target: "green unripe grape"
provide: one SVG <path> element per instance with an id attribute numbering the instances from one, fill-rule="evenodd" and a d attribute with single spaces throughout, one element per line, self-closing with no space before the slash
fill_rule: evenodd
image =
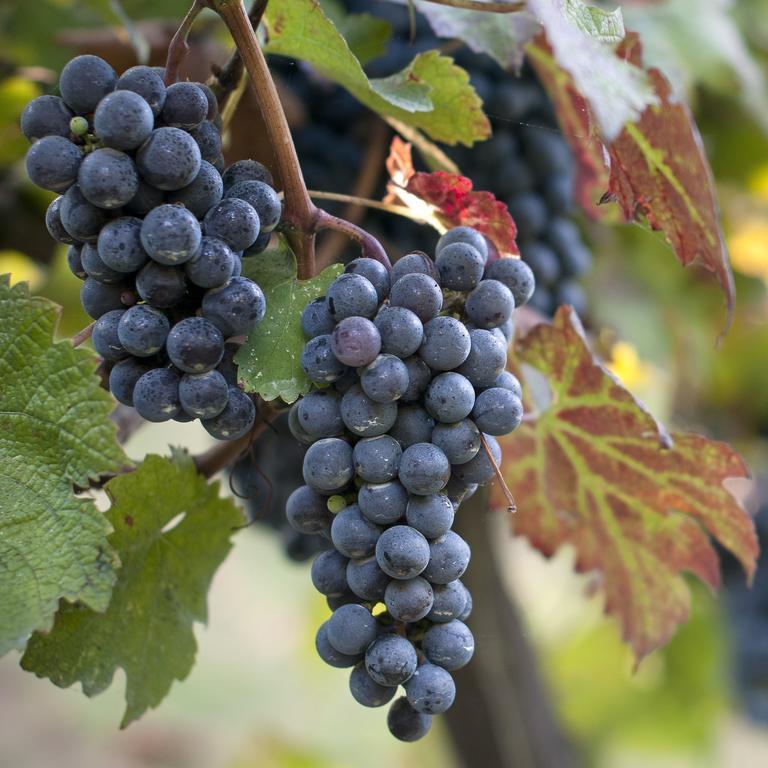
<path id="1" fill-rule="evenodd" d="M 89 125 L 87 119 L 81 116 L 75 116 L 70 121 L 70 129 L 73 134 L 77 136 L 84 136 L 88 131 Z"/>
<path id="2" fill-rule="evenodd" d="M 339 495 L 334 495 L 329 497 L 327 503 L 327 507 L 331 513 L 336 514 L 342 511 L 347 505 L 347 501 L 343 496 Z"/>

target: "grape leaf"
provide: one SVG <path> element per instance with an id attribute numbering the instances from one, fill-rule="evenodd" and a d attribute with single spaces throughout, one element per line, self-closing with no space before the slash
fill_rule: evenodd
<path id="1" fill-rule="evenodd" d="M 598 138 L 595 119 L 586 102 L 579 94 L 570 76 L 560 68 L 550 54 L 545 39 L 538 38 L 529 48 L 530 59 L 554 101 L 561 125 L 572 147 L 579 166 L 577 197 L 590 215 L 599 216 L 594 203 L 599 189 L 603 188 L 602 202 L 617 201 L 624 220 L 631 221 L 644 215 L 651 228 L 663 231 L 679 260 L 685 266 L 696 262 L 715 275 L 725 295 L 730 325 L 734 295 L 733 280 L 721 225 L 712 175 L 695 122 L 686 105 L 675 99 L 668 82 L 659 70 L 650 69 L 648 75 L 657 95 L 659 106 L 648 107 L 636 123 L 628 123 L 613 143 L 605 145 Z M 630 32 L 618 49 L 618 54 L 640 65 L 642 56 L 638 37 Z"/>
<path id="2" fill-rule="evenodd" d="M 107 541 L 109 523 L 91 501 L 75 497 L 72 484 L 85 487 L 91 478 L 118 470 L 128 462 L 116 441 L 116 428 L 109 418 L 114 403 L 99 386 L 94 355 L 85 349 L 73 349 L 69 341 L 53 342 L 59 309 L 47 299 L 30 296 L 26 283 L 10 287 L 8 275 L 0 277 L 0 506 L 0 655 L 23 644 L 33 630 L 50 628 L 59 599 L 80 600 L 97 611 L 106 609 L 114 579 L 115 556 Z"/>
<path id="3" fill-rule="evenodd" d="M 248 392 L 257 392 L 265 401 L 273 400 L 279 397 L 286 403 L 291 403 L 310 390 L 311 384 L 300 364 L 300 356 L 306 341 L 302 331 L 300 321 L 303 308 L 312 300 L 322 295 L 343 269 L 341 264 L 333 264 L 312 279 L 304 281 L 297 280 L 295 259 L 291 253 L 292 262 L 290 272 L 285 267 L 285 260 L 280 271 L 284 279 L 272 279 L 268 285 L 260 284 L 265 293 L 267 308 L 264 319 L 251 333 L 235 357 L 240 379 Z"/>
<path id="4" fill-rule="evenodd" d="M 169 691 L 174 680 L 184 680 L 193 666 L 196 649 L 193 624 L 207 621 L 206 597 L 213 575 L 230 550 L 232 530 L 243 524 L 242 514 L 231 500 L 219 499 L 217 482 L 209 485 L 204 477 L 198 474 L 190 458 L 178 456 L 174 461 L 150 454 L 135 472 L 114 478 L 105 487 L 113 503 L 107 515 L 115 530 L 108 538 L 123 562 L 106 613 L 97 613 L 82 605 L 61 604 L 52 632 L 32 636 L 21 662 L 23 669 L 48 678 L 57 686 L 68 687 L 79 680 L 87 697 L 98 694 L 109 686 L 118 667 L 126 674 L 126 706 L 121 728 L 141 716 L 147 709 L 156 707 Z"/>
<path id="5" fill-rule="evenodd" d="M 519 508 L 512 521 L 515 533 L 524 536 L 547 557 L 567 543 L 574 547 L 577 571 L 596 572 L 606 598 L 606 612 L 619 618 L 624 639 L 630 643 L 638 659 L 664 644 L 689 614 L 690 596 L 682 572 L 692 573 L 713 589 L 719 585 L 718 559 L 711 538 L 735 555 L 751 578 L 759 548 L 751 518 L 724 486 L 725 479 L 749 477 L 747 465 L 729 446 L 692 434 L 675 434 L 671 439 L 636 399 L 593 357 L 577 317 L 570 308 L 561 306 L 552 324 L 538 324 L 516 345 L 517 360 L 547 377 L 551 396 L 548 404 L 503 441 L 503 473 Z M 526 375 L 526 383 L 536 382 L 537 375 Z"/>
<path id="6" fill-rule="evenodd" d="M 320 4 L 324 13 L 337 29 L 346 42 L 351 51 L 362 65 L 373 59 L 384 54 L 392 32 L 392 27 L 390 23 L 383 19 L 378 18 L 368 13 L 346 13 L 344 5 L 333 0 L 320 0 Z"/>
<path id="7" fill-rule="evenodd" d="M 583 9 L 577 13 L 577 8 L 584 3 L 569 2 L 568 7 L 560 0 L 528 0 L 528 8 L 544 26 L 548 40 L 561 67 L 571 75 L 578 91 L 588 103 L 602 135 L 609 141 L 618 136 L 625 124 L 638 119 L 645 108 L 656 103 L 656 98 L 644 71 L 632 63 L 617 57 L 609 46 L 586 34 L 583 29 L 586 17 Z"/>
<path id="8" fill-rule="evenodd" d="M 503 68 L 518 68 L 522 63 L 525 44 L 539 31 L 540 25 L 528 12 L 519 12 L 512 14 L 478 13 L 477 11 L 451 7 L 420 0 L 414 0 L 414 5 L 427 19 L 434 32 L 438 37 L 463 40 L 474 52 L 488 54 Z"/>
<path id="9" fill-rule="evenodd" d="M 429 173 L 414 171 L 410 145 L 396 136 L 392 140 L 387 166 L 390 177 L 387 187 L 389 202 L 397 201 L 437 224 L 439 228 L 445 229 L 456 226 L 471 226 L 481 232 L 493 243 L 500 254 L 519 254 L 515 240 L 516 226 L 505 204 L 488 191 L 474 191 L 471 180 L 459 174 L 437 171 Z"/>
<path id="10" fill-rule="evenodd" d="M 260 254 L 243 258 L 242 263 L 242 274 L 258 284 L 263 291 L 269 290 L 281 283 L 291 279 L 296 275 L 297 265 L 295 256 L 284 237 L 280 234 L 270 245 L 267 249 Z"/>
<path id="11" fill-rule="evenodd" d="M 643 213 L 652 228 L 663 231 L 684 267 L 696 261 L 715 275 L 726 297 L 729 325 L 732 317 L 734 294 L 733 277 L 721 227 L 713 178 L 694 119 L 686 105 L 674 98 L 669 83 L 659 70 L 651 69 L 648 74 L 660 101 L 659 107 L 648 107 L 636 124 L 629 124 L 609 147 L 610 161 L 610 194 L 618 201 L 628 221 Z M 628 35 L 618 52 L 639 64 L 643 56 L 637 35 Z"/>
<path id="12" fill-rule="evenodd" d="M 450 144 L 460 142 L 468 146 L 490 135 L 490 125 L 481 108 L 481 101 L 470 84 L 468 75 L 449 58 L 433 50 L 417 55 L 405 69 L 388 77 L 369 80 L 363 71 L 360 63 L 334 25 L 324 14 L 316 0 L 284 0 L 279 3 L 270 3 L 265 12 L 264 19 L 268 32 L 267 52 L 294 57 L 307 61 L 323 76 L 349 90 L 359 101 L 380 114 L 392 117 L 422 130 L 435 140 Z"/>

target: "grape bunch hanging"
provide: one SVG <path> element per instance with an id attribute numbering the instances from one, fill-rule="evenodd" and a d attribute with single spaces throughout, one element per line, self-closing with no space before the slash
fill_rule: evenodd
<path id="1" fill-rule="evenodd" d="M 28 104 L 22 115 L 22 131 L 32 143 L 26 161 L 29 178 L 40 187 L 61 194 L 50 204 L 45 220 L 52 238 L 67 245 L 70 270 L 82 280 L 81 305 L 94 320 L 91 343 L 109 368 L 109 388 L 119 402 L 132 406 L 149 422 L 198 420 L 213 437 L 223 440 L 238 438 L 252 429 L 256 414 L 253 400 L 238 388 L 232 359 L 237 345 L 226 340 L 248 333 L 265 316 L 265 296 L 257 284 L 241 275 L 242 257 L 263 252 L 281 216 L 281 205 L 267 168 L 252 160 L 239 161 L 224 171 L 217 100 L 205 84 L 183 82 L 165 86 L 163 68 L 136 66 L 119 75 L 98 56 L 84 55 L 72 59 L 60 73 L 60 95 L 42 95 Z"/>
<path id="2" fill-rule="evenodd" d="M 452 672 L 464 666 L 474 654 L 474 639 L 464 620 L 469 616 L 473 600 L 460 579 L 469 564 L 470 547 L 451 527 L 461 502 L 493 478 L 502 457 L 496 437 L 510 433 L 523 417 L 520 383 L 505 369 L 514 308 L 529 300 L 535 288 L 532 272 L 519 258 L 488 261 L 487 243 L 478 231 L 463 226 L 446 232 L 437 244 L 435 261 L 418 251 L 398 259 L 390 273 L 374 259 L 353 260 L 323 296 L 305 307 L 301 324 L 308 339 L 300 362 L 316 387 L 292 408 L 291 431 L 307 448 L 303 462 L 304 482 L 289 498 L 285 509 L 290 524 L 299 532 L 328 537 L 333 546 L 316 557 L 311 570 L 313 585 L 326 596 L 333 613 L 317 632 L 316 645 L 320 657 L 333 667 L 351 668 L 350 691 L 358 703 L 375 708 L 391 702 L 401 684 L 406 692 L 389 709 L 388 727 L 396 738 L 413 742 L 428 733 L 433 715 L 447 711 L 455 697 Z"/>

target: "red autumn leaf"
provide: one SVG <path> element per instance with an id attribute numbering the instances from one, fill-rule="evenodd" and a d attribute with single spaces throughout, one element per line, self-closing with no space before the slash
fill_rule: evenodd
<path id="1" fill-rule="evenodd" d="M 628 220 L 644 215 L 653 229 L 663 230 L 684 267 L 696 261 L 715 275 L 726 296 L 730 323 L 734 294 L 733 278 L 719 218 L 714 182 L 697 127 L 687 106 L 674 97 L 670 84 L 658 69 L 649 69 L 649 76 L 660 102 L 659 106 L 647 108 L 636 124 L 629 124 L 609 148 L 611 163 L 609 192 L 618 202 Z M 638 36 L 633 34 L 627 36 L 618 49 L 618 54 L 639 65 L 643 59 Z"/>
<path id="2" fill-rule="evenodd" d="M 539 324 L 516 344 L 517 359 L 548 377 L 552 402 L 503 441 L 503 475 L 518 504 L 512 520 L 515 533 L 526 537 L 547 557 L 567 543 L 575 549 L 577 571 L 597 573 L 606 598 L 606 612 L 619 618 L 624 639 L 632 645 L 638 660 L 665 643 L 689 614 L 690 595 L 682 574 L 691 572 L 713 589 L 720 585 L 719 565 L 713 539 L 735 555 L 751 578 L 759 548 L 751 518 L 724 485 L 725 479 L 749 477 L 747 465 L 729 446 L 692 434 L 675 434 L 671 440 L 650 414 L 592 355 L 577 317 L 570 308 L 561 307 L 552 324 Z M 507 503 L 498 495 L 498 507 Z"/>
<path id="3" fill-rule="evenodd" d="M 420 214 L 426 219 L 431 218 L 444 227 L 471 226 L 478 230 L 494 244 L 499 254 L 519 254 L 515 240 L 516 226 L 505 204 L 488 191 L 474 191 L 471 180 L 458 174 L 439 171 L 429 173 L 414 171 L 410 145 L 397 136 L 393 139 L 386 165 L 390 176 L 387 201 L 397 201 Z"/>
<path id="4" fill-rule="evenodd" d="M 659 104 L 647 107 L 637 122 L 627 124 L 619 136 L 609 145 L 603 143 L 596 129 L 597 124 L 585 100 L 574 87 L 572 78 L 555 60 L 544 37 L 540 36 L 527 49 L 532 63 L 555 105 L 559 120 L 577 159 L 577 198 L 589 216 L 600 216 L 596 203 L 616 201 L 627 222 L 644 216 L 651 228 L 663 231 L 683 266 L 696 262 L 714 274 L 725 294 L 730 324 L 734 294 L 733 279 L 720 222 L 713 179 L 696 124 L 687 106 L 674 98 L 670 84 L 658 69 L 647 70 Z M 638 35 L 629 33 L 615 53 L 642 67 L 642 55 Z"/>

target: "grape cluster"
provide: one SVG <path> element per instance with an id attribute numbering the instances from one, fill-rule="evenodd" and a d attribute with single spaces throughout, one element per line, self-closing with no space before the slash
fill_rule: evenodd
<path id="1" fill-rule="evenodd" d="M 365 258 L 354 259 L 323 296 L 303 310 L 302 327 L 308 339 L 300 362 L 316 388 L 295 404 L 289 415 L 291 431 L 307 448 L 303 462 L 304 484 L 289 496 L 285 514 L 296 531 L 330 538 L 333 547 L 317 556 L 312 566 L 312 581 L 334 611 L 317 633 L 316 646 L 322 659 L 334 667 L 351 667 L 350 686 L 353 697 L 364 706 L 384 706 L 403 684 L 406 696 L 393 702 L 387 722 L 393 735 L 408 742 L 424 736 L 434 715 L 448 710 L 456 693 L 451 672 L 467 664 L 473 653 L 475 640 L 464 622 L 471 611 L 471 597 L 460 579 L 470 560 L 470 547 L 451 527 L 460 503 L 492 478 L 502 455 L 496 437 L 515 430 L 523 416 L 519 381 L 505 369 L 514 308 L 528 301 L 535 287 L 532 272 L 519 258 L 488 261 L 487 241 L 475 230 L 461 226 L 446 233 L 438 242 L 434 261 L 421 251 L 404 255 L 389 272 L 379 262 Z"/>
<path id="2" fill-rule="evenodd" d="M 208 86 L 183 81 L 166 86 L 162 68 L 136 66 L 119 75 L 98 56 L 84 55 L 72 59 L 62 70 L 58 95 L 39 96 L 27 105 L 21 118 L 22 131 L 32 143 L 26 158 L 28 176 L 38 186 L 60 194 L 47 209 L 46 225 L 54 240 L 69 245 L 68 260 L 71 271 L 82 280 L 81 305 L 94 320 L 91 342 L 109 370 L 109 387 L 116 399 L 134 408 L 149 422 L 200 420 L 211 436 L 232 440 L 250 430 L 256 417 L 252 399 L 238 388 L 232 358 L 236 347 L 226 340 L 247 333 L 264 317 L 266 300 L 258 285 L 241 274 L 242 256 L 262 252 L 281 216 L 281 204 L 266 168 L 252 160 L 238 161 L 224 171 L 217 101 Z"/>

